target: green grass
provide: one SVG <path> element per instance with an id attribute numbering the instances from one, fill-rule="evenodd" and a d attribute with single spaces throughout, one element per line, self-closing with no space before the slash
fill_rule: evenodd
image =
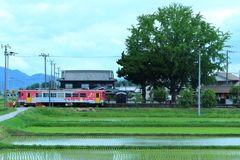
<path id="1" fill-rule="evenodd" d="M 115 134 L 120 134 L 118 133 L 127 134 L 137 134 L 135 133 L 142 134 L 194 134 L 212 135 L 217 134 L 215 135 L 222 134 L 240 134 L 240 128 L 236 127 L 227 127 L 229 128 L 221 127 L 28 127 L 23 129 L 22 130 L 22 131 L 38 133 L 103 133 L 110 134 L 108 133 Z"/>
<path id="2" fill-rule="evenodd" d="M 10 113 L 17 110 L 15 109 L 17 108 L 10 107 L 6 107 L 6 110 L 4 107 L 4 101 L 3 97 L 0 97 L 0 116 L 3 115 L 8 114 L 6 113 Z"/>
<path id="3" fill-rule="evenodd" d="M 240 127 L 240 119 L 238 118 L 181 118 L 183 117 L 177 118 L 168 118 L 146 117 L 93 117 L 62 117 L 58 118 L 52 117 L 47 117 L 49 118 L 44 118 L 40 121 L 32 123 L 28 126 L 48 127 L 59 126 L 65 127 L 66 126 L 79 126 L 77 127 L 89 126 L 94 127 L 98 126 L 111 127 L 109 126 L 116 127 Z"/>

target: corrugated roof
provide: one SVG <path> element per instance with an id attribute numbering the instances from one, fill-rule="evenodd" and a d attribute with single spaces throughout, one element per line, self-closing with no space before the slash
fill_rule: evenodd
<path id="1" fill-rule="evenodd" d="M 61 79 L 66 80 L 79 80 L 77 81 L 94 80 L 92 81 L 97 80 L 99 81 L 104 80 L 115 80 L 114 77 L 113 71 L 111 70 L 63 70 Z"/>

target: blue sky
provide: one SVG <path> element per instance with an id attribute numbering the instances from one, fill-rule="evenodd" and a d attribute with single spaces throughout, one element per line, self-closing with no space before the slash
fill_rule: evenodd
<path id="1" fill-rule="evenodd" d="M 17 69 L 29 75 L 40 73 L 44 73 L 44 58 L 38 56 L 42 53 L 49 54 L 48 60 L 53 60 L 56 67 L 60 67 L 60 70 L 113 70 L 117 78 L 116 71 L 119 66 L 115 63 L 120 57 L 122 52 L 126 48 L 124 42 L 129 34 L 128 28 L 137 23 L 136 19 L 138 15 L 156 12 L 158 7 L 167 6 L 173 2 L 180 3 L 187 6 L 191 6 L 195 13 L 200 12 L 204 17 L 206 21 L 211 23 L 222 31 L 232 33 L 232 38 L 226 43 L 233 47 L 227 50 L 234 51 L 234 53 L 229 53 L 229 72 L 238 73 L 240 69 L 240 13 L 240 0 L 203 0 L 199 1 L 181 0 L 177 1 L 167 0 L 100 0 L 91 0 L 87 1 L 83 0 L 53 0 L 49 1 L 39 0 L 26 0 L 22 1 L 16 0 L 0 0 L 0 43 L 4 45 L 9 44 L 11 47 L 10 51 L 18 53 L 15 57 L 11 56 L 9 60 L 9 65 L 10 69 Z M 4 66 L 4 49 L 1 49 L 0 56 L 0 66 Z M 50 62 L 47 62 L 47 74 L 50 74 Z"/>

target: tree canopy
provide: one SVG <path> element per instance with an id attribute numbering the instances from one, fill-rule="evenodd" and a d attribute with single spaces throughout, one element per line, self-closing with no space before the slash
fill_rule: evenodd
<path id="1" fill-rule="evenodd" d="M 160 8 L 152 14 L 141 15 L 137 17 L 138 24 L 128 29 L 131 33 L 131 35 L 127 37 L 125 42 L 126 46 L 126 53 L 122 52 L 122 57 L 117 62 L 121 67 L 118 69 L 117 73 L 119 77 L 124 77 L 125 79 L 134 83 L 142 85 L 143 93 L 143 98 L 145 98 L 145 91 L 144 87 L 147 85 L 152 85 L 155 89 L 157 86 L 162 87 L 167 87 L 171 93 L 180 91 L 183 86 L 190 85 L 195 89 L 198 87 L 198 57 L 201 52 L 201 84 L 207 84 L 212 83 L 215 79 L 214 75 L 213 75 L 216 70 L 223 70 L 223 64 L 226 60 L 226 54 L 219 52 L 225 47 L 230 47 L 224 44 L 231 37 L 229 32 L 224 33 L 209 23 L 203 20 L 203 16 L 199 13 L 194 13 L 191 7 L 182 5 L 177 3 L 174 3 Z"/>

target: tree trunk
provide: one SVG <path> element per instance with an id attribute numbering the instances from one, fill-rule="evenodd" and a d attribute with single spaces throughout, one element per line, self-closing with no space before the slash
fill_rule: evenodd
<path id="1" fill-rule="evenodd" d="M 143 103 L 146 103 L 146 85 L 145 84 L 141 84 L 142 88 L 142 93 Z"/>

